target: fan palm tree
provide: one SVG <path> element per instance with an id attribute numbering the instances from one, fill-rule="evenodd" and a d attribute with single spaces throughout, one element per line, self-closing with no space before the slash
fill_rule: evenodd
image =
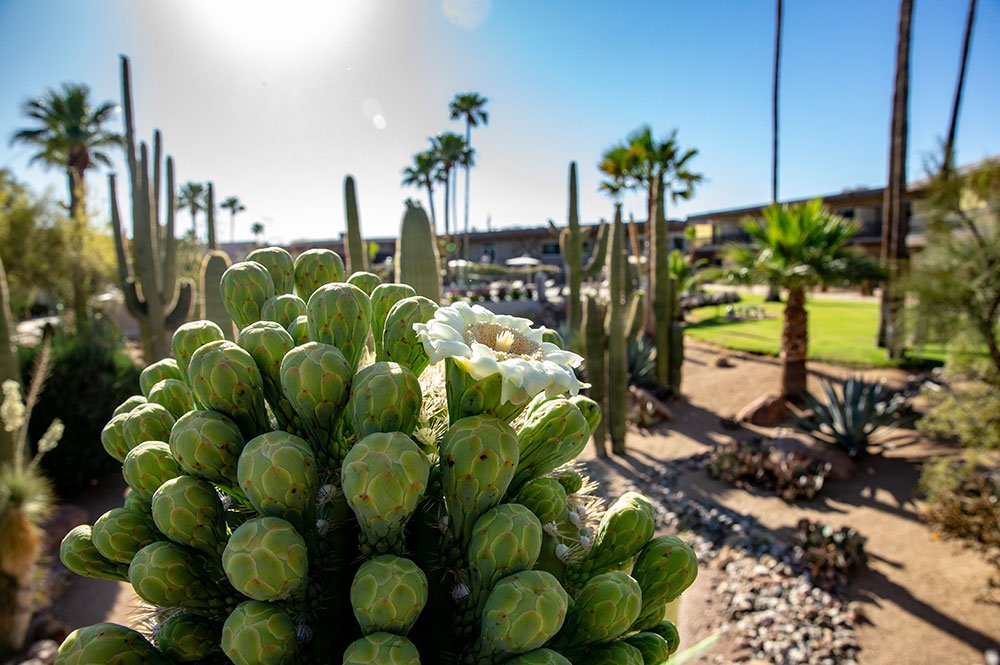
<path id="1" fill-rule="evenodd" d="M 89 87 L 82 84 L 65 83 L 60 90 L 47 89 L 41 97 L 28 100 L 22 107 L 23 114 L 33 121 L 33 125 L 13 133 L 11 144 L 22 144 L 35 149 L 28 163 L 66 169 L 69 198 L 68 209 L 72 224 L 74 256 L 73 307 L 78 326 L 85 326 L 87 321 L 86 300 L 89 278 L 85 273 L 83 265 L 86 218 L 86 171 L 99 165 L 111 166 L 111 160 L 104 149 L 121 145 L 123 137 L 105 127 L 116 108 L 114 102 L 104 102 L 95 106 L 91 101 Z"/>
<path id="2" fill-rule="evenodd" d="M 422 187 L 426 188 L 429 201 L 429 207 L 431 215 L 432 226 L 436 229 L 436 218 L 434 202 L 434 184 L 437 180 L 436 173 L 438 166 L 437 158 L 432 149 L 413 155 L 413 165 L 405 167 L 402 171 L 403 178 L 402 182 L 403 186 Z"/>
<path id="3" fill-rule="evenodd" d="M 251 225 L 251 231 L 254 236 L 256 244 L 260 244 L 260 238 L 263 234 L 265 230 L 264 224 L 258 220 Z"/>
<path id="4" fill-rule="evenodd" d="M 466 124 L 465 140 L 467 146 L 471 152 L 471 129 L 480 125 L 488 125 L 489 116 L 485 109 L 488 100 L 478 93 L 469 92 L 456 95 L 449 105 L 450 119 L 464 119 Z M 464 215 L 464 248 L 463 257 L 468 261 L 469 204 L 470 170 L 472 165 L 471 160 L 464 165 L 465 177 Z"/>
<path id="5" fill-rule="evenodd" d="M 449 216 L 449 198 L 454 196 L 454 170 L 457 166 L 472 165 L 473 153 L 462 136 L 453 132 L 444 132 L 431 139 L 433 150 L 439 165 L 445 185 L 445 235 L 449 237 L 451 230 Z"/>
<path id="6" fill-rule="evenodd" d="M 246 210 L 246 207 L 237 196 L 228 196 L 220 205 L 220 207 L 228 211 L 230 215 L 230 241 L 234 243 L 235 235 L 235 218 L 237 214 Z"/>
<path id="7" fill-rule="evenodd" d="M 206 208 L 206 199 L 207 191 L 203 183 L 193 182 L 187 182 L 180 188 L 177 203 L 177 210 L 189 210 L 192 222 L 192 229 L 191 234 L 193 240 L 197 241 L 197 216 L 200 211 Z"/>
<path id="8" fill-rule="evenodd" d="M 771 285 L 787 290 L 781 341 L 782 374 L 781 381 L 781 396 L 787 400 L 800 401 L 806 393 L 806 361 L 808 350 L 808 315 L 805 306 L 807 290 L 822 285 L 849 283 L 865 273 L 866 260 L 848 250 L 844 245 L 859 231 L 856 224 L 830 213 L 818 199 L 794 206 L 769 205 L 763 212 L 761 219 L 747 221 L 743 227 L 750 237 L 750 245 L 731 245 L 726 252 L 726 272 L 732 280 Z"/>

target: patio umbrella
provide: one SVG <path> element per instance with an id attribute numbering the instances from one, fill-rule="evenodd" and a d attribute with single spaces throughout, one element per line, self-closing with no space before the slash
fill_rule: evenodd
<path id="1" fill-rule="evenodd" d="M 505 262 L 507 266 L 522 267 L 536 266 L 541 264 L 541 261 L 532 257 L 523 254 L 522 256 L 509 259 Z"/>

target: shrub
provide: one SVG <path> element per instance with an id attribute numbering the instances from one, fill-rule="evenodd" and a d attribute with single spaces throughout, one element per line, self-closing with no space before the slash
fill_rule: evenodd
<path id="1" fill-rule="evenodd" d="M 57 330 L 52 342 L 52 366 L 48 380 L 33 411 L 29 427 L 30 440 L 36 441 L 40 439 L 51 422 L 57 418 L 62 420 L 66 431 L 59 445 L 42 459 L 42 468 L 62 498 L 69 497 L 118 467 L 104 452 L 100 440 L 101 431 L 116 407 L 129 396 L 139 392 L 139 370 L 123 349 L 121 339 L 108 320 L 98 317 L 94 321 L 89 332 L 83 335 L 76 335 Z M 22 374 L 26 376 L 39 350 L 35 347 L 21 350 Z"/>
<path id="2" fill-rule="evenodd" d="M 795 538 L 795 552 L 798 559 L 802 562 L 817 585 L 828 590 L 839 589 L 846 585 L 851 574 L 858 568 L 866 565 L 867 557 L 864 547 L 867 539 L 854 529 L 846 527 L 836 530 L 829 524 L 802 519 L 798 523 Z"/>
<path id="3" fill-rule="evenodd" d="M 741 486 L 747 484 L 761 487 L 772 491 L 788 501 L 799 499 L 812 499 L 821 491 L 830 468 L 829 464 L 804 458 L 765 446 L 760 439 L 750 442 L 739 441 L 715 446 L 709 455 L 707 469 L 712 477 Z"/>
<path id="4" fill-rule="evenodd" d="M 930 406 L 924 416 L 918 423 L 918 429 L 926 435 L 932 438 L 956 442 L 963 446 L 995 450 L 1000 450 L 1000 388 L 997 384 L 980 380 L 967 380 L 943 386 L 935 385 L 923 388 L 921 395 L 929 400 Z"/>

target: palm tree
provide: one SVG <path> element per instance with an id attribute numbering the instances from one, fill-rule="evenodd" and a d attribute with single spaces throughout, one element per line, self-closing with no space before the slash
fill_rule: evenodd
<path id="1" fill-rule="evenodd" d="M 906 200 L 906 161 L 907 157 L 909 62 L 913 0 L 901 0 L 897 40 L 897 51 L 892 110 L 888 182 L 886 186 L 883 205 L 883 225 L 881 257 L 889 275 L 882 288 L 878 345 L 886 349 L 888 357 L 893 360 L 902 356 L 904 344 L 904 306 L 903 281 L 906 273 L 908 254 L 906 243 L 909 227 L 909 219 Z"/>
<path id="2" fill-rule="evenodd" d="M 256 244 L 260 244 L 260 238 L 263 234 L 265 230 L 264 224 L 258 220 L 251 225 L 251 231 L 254 236 Z"/>
<path id="3" fill-rule="evenodd" d="M 947 137 L 945 142 L 944 159 L 944 168 L 948 170 L 952 169 L 954 164 L 954 145 L 956 137 L 958 117 L 966 75 L 967 64 L 976 10 L 977 0 L 970 0 L 964 32 L 959 73 L 953 100 Z"/>
<path id="4" fill-rule="evenodd" d="M 189 210 L 192 222 L 192 229 L 191 234 L 193 240 L 197 241 L 197 215 L 201 210 L 205 209 L 207 204 L 206 199 L 207 192 L 203 183 L 193 182 L 187 182 L 180 188 L 177 203 L 177 210 Z"/>
<path id="5" fill-rule="evenodd" d="M 449 196 L 454 196 L 454 184 L 452 176 L 456 166 L 472 165 L 473 153 L 462 136 L 453 132 L 444 132 L 431 139 L 433 150 L 442 173 L 441 178 L 445 183 L 445 236 L 449 236 L 451 229 L 449 221 Z"/>
<path id="6" fill-rule="evenodd" d="M 220 205 L 220 207 L 230 212 L 230 216 L 231 228 L 230 241 L 234 243 L 235 235 L 235 218 L 237 214 L 246 210 L 246 207 L 237 196 L 228 196 Z"/>
<path id="7" fill-rule="evenodd" d="M 772 93 L 772 167 L 771 200 L 772 204 L 777 204 L 778 196 L 778 170 L 779 122 L 779 92 L 783 13 L 783 0 L 776 0 L 776 20 L 775 43 L 773 66 Z"/>
<path id="8" fill-rule="evenodd" d="M 61 90 L 47 89 L 41 97 L 28 100 L 22 107 L 22 113 L 34 122 L 34 126 L 19 130 L 11 137 L 11 144 L 24 144 L 34 149 L 29 164 L 39 163 L 46 167 L 65 168 L 67 176 L 69 199 L 68 208 L 73 234 L 74 268 L 73 307 L 77 325 L 83 327 L 87 323 L 86 300 L 89 278 L 84 272 L 83 265 L 86 218 L 86 171 L 99 165 L 111 167 L 111 160 L 104 148 L 121 146 L 122 136 L 105 128 L 116 108 L 114 102 L 104 102 L 96 106 L 91 103 L 89 87 L 82 84 L 64 83 Z"/>
<path id="9" fill-rule="evenodd" d="M 669 275 L 675 279 L 677 294 L 688 294 L 695 290 L 699 285 L 710 277 L 711 273 L 702 269 L 708 264 L 707 259 L 695 260 L 676 249 L 669 252 L 667 265 Z M 677 314 L 679 319 L 683 319 L 683 312 L 678 308 Z"/>
<path id="10" fill-rule="evenodd" d="M 781 344 L 782 373 L 780 394 L 785 400 L 798 401 L 806 394 L 806 361 L 808 353 L 808 316 L 805 306 L 807 290 L 821 285 L 849 283 L 865 273 L 866 260 L 848 251 L 844 246 L 858 231 L 857 224 L 830 213 L 817 198 L 807 203 L 791 206 L 770 205 L 763 211 L 761 220 L 749 220 L 743 227 L 750 237 L 750 245 L 731 245 L 726 252 L 728 277 L 738 281 L 771 285 L 787 290 Z"/>
<path id="11" fill-rule="evenodd" d="M 436 175 L 438 164 L 436 156 L 432 149 L 413 155 L 413 165 L 405 167 L 402 171 L 403 178 L 402 182 L 403 186 L 423 187 L 427 189 L 432 225 L 436 230 L 436 218 L 434 202 L 434 184 L 437 180 Z"/>
<path id="12" fill-rule="evenodd" d="M 488 125 L 488 113 L 484 110 L 488 100 L 478 93 L 470 92 L 467 93 L 457 94 L 451 102 L 449 108 L 451 119 L 464 119 L 466 124 L 465 142 L 471 152 L 471 129 L 480 125 Z M 465 177 L 464 222 L 463 258 L 468 259 L 469 205 L 469 190 L 471 159 L 464 165 Z"/>

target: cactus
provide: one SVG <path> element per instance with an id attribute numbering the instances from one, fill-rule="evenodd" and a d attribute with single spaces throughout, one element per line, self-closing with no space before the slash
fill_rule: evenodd
<path id="1" fill-rule="evenodd" d="M 220 251 L 209 251 L 203 257 L 200 270 L 200 287 L 203 300 L 201 304 L 200 315 L 201 320 L 207 320 L 216 324 L 223 333 L 225 339 L 232 341 L 235 337 L 234 326 L 232 318 L 226 309 L 220 287 L 223 275 L 232 264 L 227 253 Z"/>
<path id="2" fill-rule="evenodd" d="M 395 279 L 397 283 L 410 285 L 417 294 L 437 303 L 441 302 L 441 286 L 440 263 L 435 234 L 425 211 L 418 203 L 408 200 L 402 221 L 395 257 Z"/>
<path id="3" fill-rule="evenodd" d="M 422 297 L 384 299 L 373 289 L 375 303 L 426 305 L 432 318 L 382 314 L 390 355 L 439 365 L 418 376 L 400 362 L 379 361 L 355 371 L 347 357 L 379 322 L 378 307 L 365 316 L 366 295 L 353 285 L 301 283 L 313 293 L 303 324 L 322 340 L 297 345 L 281 323 L 264 319 L 269 269 L 250 262 L 248 282 L 221 286 L 245 323 L 237 343 L 229 342 L 212 322 L 193 322 L 176 331 L 177 361 L 154 363 L 140 381 L 145 395 L 125 401 L 102 432 L 103 447 L 122 464 L 122 473 L 131 490 L 122 506 L 68 533 L 60 557 L 76 574 L 125 581 L 155 610 L 150 640 L 130 629 L 103 624 L 75 632 L 62 646 L 57 662 L 182 662 L 403 664 L 471 665 L 660 662 L 676 648 L 676 630 L 662 621 L 664 607 L 692 583 L 697 568 L 692 550 L 674 536 L 652 538 L 655 514 L 649 500 L 631 491 L 602 514 L 589 482 L 571 465 L 601 421 L 599 404 L 581 394 L 572 369 L 580 358 L 556 346 L 530 323 L 458 304 L 440 309 Z M 337 262 L 322 254 L 301 276 L 334 266 Z M 462 341 L 474 338 L 477 356 L 466 357 Z M 508 376 L 497 362 L 500 355 L 518 369 Z"/>
<path id="4" fill-rule="evenodd" d="M 193 300 L 193 285 L 189 280 L 177 278 L 176 245 L 174 226 L 174 167 L 172 158 L 168 156 L 166 162 L 165 223 L 159 224 L 161 201 L 161 137 L 159 131 L 154 132 L 152 166 L 147 145 L 143 142 L 136 152 L 129 60 L 121 56 L 121 72 L 125 126 L 125 145 L 130 184 L 133 258 L 128 258 L 128 243 L 124 235 L 119 210 L 115 174 L 108 175 L 111 215 L 116 251 L 119 281 L 129 313 L 139 321 L 143 339 L 145 358 L 150 362 L 166 357 L 170 348 L 166 332 L 186 322 Z"/>
<path id="5" fill-rule="evenodd" d="M 215 211 L 214 184 L 210 181 L 207 182 L 206 201 L 207 248 L 209 252 L 217 251 L 216 228 L 214 215 Z"/>
<path id="6" fill-rule="evenodd" d="M 607 364 L 606 360 L 607 336 L 605 325 L 607 313 L 605 304 L 600 301 L 596 295 L 588 294 L 585 299 L 584 320 L 584 351 L 586 359 L 587 377 L 590 384 L 589 395 L 606 413 Z M 597 455 L 601 457 L 607 456 L 606 439 L 606 420 L 601 418 L 599 423 L 593 427 L 591 433 Z"/>
<path id="7" fill-rule="evenodd" d="M 609 250 L 609 289 L 607 353 L 607 363 L 608 379 L 607 387 L 608 425 L 613 453 L 624 454 L 626 432 L 628 376 L 624 283 L 625 275 L 624 232 L 621 215 L 621 205 L 617 203 L 611 234 L 611 240 Z"/>
<path id="8" fill-rule="evenodd" d="M 246 260 L 258 263 L 266 268 L 271 277 L 275 292 L 278 296 L 291 295 L 295 287 L 294 274 L 294 262 L 291 256 L 285 249 L 278 247 L 267 247 L 253 250 L 247 255 Z"/>
<path id="9" fill-rule="evenodd" d="M 664 183 L 662 175 L 657 183 L 657 197 L 655 221 L 652 227 L 652 246 L 650 272 L 650 287 L 652 294 L 652 308 L 651 325 L 653 329 L 656 352 L 656 382 L 661 388 L 668 389 L 675 395 L 680 394 L 681 369 L 683 362 L 683 325 L 678 321 L 679 297 L 676 280 L 670 273 Z"/>
<path id="10" fill-rule="evenodd" d="M 347 233 L 346 249 L 348 273 L 364 272 L 368 270 L 368 264 L 366 247 L 361 234 L 355 183 L 353 176 L 347 175 L 344 182 L 345 214 Z"/>
<path id="11" fill-rule="evenodd" d="M 20 383 L 20 372 L 16 349 L 14 343 L 14 335 L 15 329 L 9 306 L 9 297 L 5 271 L 0 259 L 0 385 L 9 380 Z M 14 433 L 9 431 L 4 427 L 0 427 L 0 463 L 12 460 L 14 456 Z"/>
<path id="12" fill-rule="evenodd" d="M 565 229 L 560 230 L 550 221 L 551 231 L 559 236 L 561 253 L 567 270 L 567 279 L 570 291 L 567 301 L 567 320 L 572 336 L 581 332 L 583 312 L 580 305 L 583 301 L 581 284 L 584 278 L 593 278 L 604 268 L 608 241 L 608 225 L 602 222 L 597 228 L 595 238 L 589 261 L 585 264 L 583 260 L 583 239 L 579 222 L 577 167 L 576 162 L 571 162 L 569 169 L 569 184 L 568 223 Z"/>

